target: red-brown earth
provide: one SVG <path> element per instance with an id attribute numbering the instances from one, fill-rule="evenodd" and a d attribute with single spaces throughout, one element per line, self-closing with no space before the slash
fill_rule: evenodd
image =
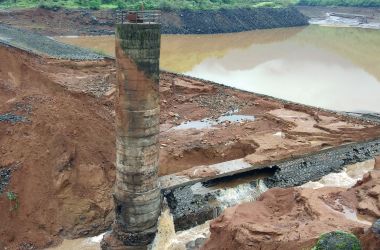
<path id="1" fill-rule="evenodd" d="M 112 60 L 79 62 L 42 58 L 11 48 L 0 47 L 0 115 L 13 119 L 0 120 L 0 171 L 11 170 L 9 184 L 4 178 L 4 191 L 0 196 L 0 244 L 16 250 L 20 246 L 41 248 L 58 243 L 64 237 L 76 237 L 96 234 L 107 229 L 113 220 L 112 187 L 115 176 L 115 142 L 114 119 L 115 66 Z M 270 98 L 223 87 L 203 81 L 163 72 L 160 79 L 161 107 L 161 139 L 160 175 L 178 172 L 200 165 L 206 165 L 241 158 L 253 163 L 276 160 L 304 154 L 345 143 L 372 139 L 380 136 L 380 126 L 327 112 L 294 104 L 287 104 Z M 206 129 L 172 129 L 183 122 L 208 118 L 214 120 L 232 110 L 241 115 L 254 115 L 255 121 L 222 122 Z M 18 196 L 13 200 L 7 197 L 7 192 Z"/>
<path id="2" fill-rule="evenodd" d="M 315 190 L 304 188 L 290 188 L 286 189 L 276 188 L 271 189 L 263 194 L 254 202 L 241 204 L 225 210 L 223 214 L 213 221 L 210 226 L 211 234 L 210 238 L 203 247 L 202 250 L 243 249 L 258 249 L 269 250 L 280 249 L 284 250 L 301 249 L 311 249 L 316 243 L 321 234 L 337 230 L 341 230 L 354 233 L 361 241 L 364 250 L 376 250 L 380 245 L 380 236 L 373 234 L 370 230 L 371 223 L 380 218 L 380 170 L 375 170 L 365 175 L 354 187 L 349 189 L 335 188 L 323 188 Z"/>

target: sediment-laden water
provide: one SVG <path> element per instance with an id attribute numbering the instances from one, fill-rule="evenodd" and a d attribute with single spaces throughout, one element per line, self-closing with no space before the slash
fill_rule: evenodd
<path id="1" fill-rule="evenodd" d="M 230 34 L 208 35 L 166 35 L 162 36 L 161 68 L 174 72 L 181 73 L 213 81 L 242 89 L 306 104 L 340 111 L 361 112 L 375 112 L 380 113 L 380 72 L 380 30 L 353 28 L 322 27 L 315 25 L 307 27 L 264 30 Z M 114 55 L 114 36 L 101 36 L 99 37 L 75 37 L 57 38 L 62 41 L 77 45 L 94 49 L 110 55 Z"/>

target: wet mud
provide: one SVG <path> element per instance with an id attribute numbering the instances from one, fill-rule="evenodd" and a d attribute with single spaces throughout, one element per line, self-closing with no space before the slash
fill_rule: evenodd
<path id="1" fill-rule="evenodd" d="M 318 238 L 322 233 L 338 230 L 354 233 L 362 242 L 363 249 L 373 250 L 380 244 L 380 238 L 370 231 L 371 224 L 378 219 L 378 198 L 379 192 L 378 188 L 380 176 L 379 170 L 374 170 L 363 177 L 354 187 L 347 189 L 328 187 L 318 189 L 298 188 L 290 188 L 286 189 L 276 188 L 271 189 L 263 194 L 254 202 L 241 204 L 228 209 L 220 216 L 210 223 L 211 236 L 201 249 L 235 249 L 310 249 L 315 245 Z"/>

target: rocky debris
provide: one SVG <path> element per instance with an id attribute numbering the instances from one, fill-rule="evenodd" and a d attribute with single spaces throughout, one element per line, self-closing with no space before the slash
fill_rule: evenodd
<path id="1" fill-rule="evenodd" d="M 350 233 L 339 231 L 333 231 L 335 232 L 331 232 L 321 235 L 321 236 L 318 240 L 317 244 L 311 249 L 313 250 L 361 250 L 361 245 L 359 239 L 354 235 Z"/>
<path id="2" fill-rule="evenodd" d="M 271 189 L 266 192 L 254 202 L 242 204 L 226 209 L 224 213 L 212 222 L 210 227 L 211 236 L 202 249 L 301 249 L 310 248 L 315 245 L 320 235 L 328 231 L 343 230 L 355 234 L 361 241 L 363 245 L 368 244 L 364 239 L 374 236 L 365 233 L 369 228 L 368 222 L 376 220 L 373 211 L 360 209 L 360 204 L 372 204 L 376 202 L 369 194 L 369 190 L 374 187 L 380 185 L 380 173 L 377 169 L 364 176 L 362 181 L 352 188 L 346 190 L 339 188 L 306 189 L 300 188 L 290 188 L 286 189 L 276 188 Z M 377 232 L 377 224 L 375 223 L 370 231 Z M 368 221 L 356 218 L 357 212 Z M 317 248 L 321 249 L 331 249 L 329 248 Z"/>
<path id="3" fill-rule="evenodd" d="M 213 94 L 213 98 L 209 98 L 209 95 L 200 95 L 196 97 L 193 98 L 193 101 L 197 103 L 200 107 L 207 108 L 212 112 L 211 114 L 211 118 L 216 118 L 222 114 L 239 110 L 240 109 L 249 105 L 248 102 L 244 102 L 235 96 L 222 89 L 220 89 L 215 93 Z"/>

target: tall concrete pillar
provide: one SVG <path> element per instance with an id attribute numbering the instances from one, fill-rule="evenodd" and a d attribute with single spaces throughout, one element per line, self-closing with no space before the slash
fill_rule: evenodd
<path id="1" fill-rule="evenodd" d="M 102 249 L 143 249 L 154 240 L 157 229 L 157 221 L 160 213 L 161 195 L 158 179 L 159 147 L 159 69 L 160 45 L 160 23 L 127 22 L 116 25 L 116 53 L 118 90 L 116 108 L 116 127 L 117 131 L 116 146 L 116 179 L 114 195 L 115 211 L 116 217 L 111 233 L 105 237 L 102 243 Z"/>

